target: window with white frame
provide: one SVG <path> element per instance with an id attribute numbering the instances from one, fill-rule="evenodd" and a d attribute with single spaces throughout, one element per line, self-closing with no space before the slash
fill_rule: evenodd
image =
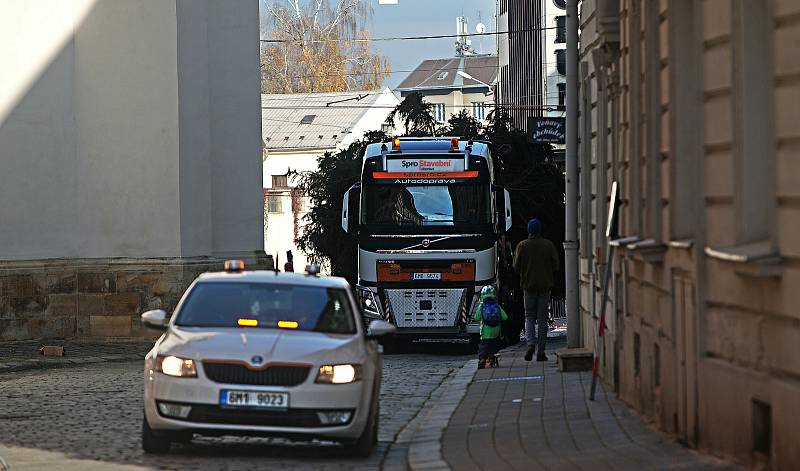
<path id="1" fill-rule="evenodd" d="M 472 111 L 473 117 L 477 120 L 481 121 L 485 119 L 485 114 L 486 104 L 482 102 L 472 102 Z"/>
<path id="2" fill-rule="evenodd" d="M 267 209 L 269 213 L 282 213 L 282 200 L 281 202 L 282 195 L 279 193 L 267 193 Z"/>
<path id="3" fill-rule="evenodd" d="M 272 175 L 272 187 L 275 188 L 287 188 L 288 186 L 288 175 Z"/>
<path id="4" fill-rule="evenodd" d="M 446 120 L 446 115 L 445 104 L 433 104 L 432 106 L 434 117 L 437 122 L 444 123 Z"/>

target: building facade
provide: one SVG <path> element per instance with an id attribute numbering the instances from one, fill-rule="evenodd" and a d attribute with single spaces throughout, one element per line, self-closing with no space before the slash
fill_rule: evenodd
<path id="1" fill-rule="evenodd" d="M 8 73 L 0 74 L 0 337 L 9 340 L 53 337 L 153 335 L 142 328 L 138 317 L 144 309 L 171 309 L 196 274 L 222 265 L 221 260 L 232 256 L 268 267 L 263 248 L 261 211 L 258 22 L 257 0 L 214 1 L 68 0 L 11 0 L 0 3 L 0 62 Z"/>
<path id="2" fill-rule="evenodd" d="M 452 58 L 425 60 L 401 82 L 397 89 L 403 98 L 413 92 L 421 94 L 425 102 L 432 104 L 434 117 L 438 123 L 445 124 L 452 115 L 465 111 L 481 123 L 485 122 L 489 114 L 494 109 L 493 86 L 497 83 L 498 65 L 498 57 L 493 55 L 466 55 Z"/>
<path id="3" fill-rule="evenodd" d="M 283 269 L 289 250 L 293 255 L 294 271 L 302 272 L 308 262 L 307 256 L 296 246 L 296 241 L 302 234 L 306 215 L 311 208 L 307 197 L 301 195 L 297 189 L 301 174 L 318 170 L 317 159 L 327 152 L 336 152 L 363 138 L 367 131 L 381 131 L 389 114 L 400 102 L 389 88 L 377 91 L 287 94 L 262 94 L 263 183 L 264 195 L 264 248 L 277 262 L 279 269 Z"/>
<path id="4" fill-rule="evenodd" d="M 800 295 L 800 137 L 800 3 L 787 0 L 669 0 L 665 1 L 585 0 L 580 3 L 580 228 L 582 333 L 584 346 L 593 347 L 601 303 L 601 278 L 611 245 L 618 250 L 613 262 L 602 374 L 622 398 L 658 425 L 691 445 L 753 465 L 776 469 L 800 468 L 800 429 L 794 421 L 800 409 L 800 312 L 797 307 Z M 620 235 L 610 242 L 604 236 L 611 184 L 617 181 L 621 191 Z"/>
<path id="5" fill-rule="evenodd" d="M 542 116 L 547 102 L 545 87 L 544 65 L 550 58 L 544 56 L 546 35 L 542 29 L 545 24 L 545 3 L 553 0 L 497 0 L 497 19 L 498 43 L 499 77 L 495 102 L 497 107 L 507 112 L 518 129 L 526 130 L 528 116 Z"/>
<path id="6" fill-rule="evenodd" d="M 543 86 L 544 94 L 543 105 L 545 105 L 543 116 L 561 118 L 565 117 L 566 67 L 565 45 L 566 41 L 566 19 L 565 2 L 561 0 L 544 0 L 543 5 L 542 31 L 544 52 L 543 57 Z"/>

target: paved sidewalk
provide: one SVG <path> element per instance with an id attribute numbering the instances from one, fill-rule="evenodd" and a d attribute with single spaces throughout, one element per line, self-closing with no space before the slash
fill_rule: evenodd
<path id="1" fill-rule="evenodd" d="M 106 362 L 118 362 L 142 360 L 155 341 L 137 339 L 133 340 L 73 340 L 49 340 L 0 342 L 0 374 L 12 372 L 36 369 L 59 368 Z M 45 357 L 39 353 L 39 348 L 44 345 L 64 345 L 66 354 L 62 357 Z"/>
<path id="2" fill-rule="evenodd" d="M 555 354 L 549 352 L 550 362 L 524 362 L 525 346 L 518 345 L 500 352 L 500 368 L 478 370 L 464 398 L 451 418 L 442 438 L 442 454 L 448 466 L 455 470 L 483 470 L 506 469 L 517 470 L 632 469 L 741 469 L 735 465 L 694 451 L 677 444 L 668 436 L 651 429 L 609 391 L 600 385 L 595 402 L 587 400 L 591 377 L 589 372 L 561 373 L 557 370 Z"/>

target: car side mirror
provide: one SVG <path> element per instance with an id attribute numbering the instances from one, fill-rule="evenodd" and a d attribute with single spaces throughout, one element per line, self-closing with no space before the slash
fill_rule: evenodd
<path id="1" fill-rule="evenodd" d="M 370 322 L 367 332 L 367 338 L 375 338 L 387 335 L 396 332 L 396 327 L 390 323 L 380 320 L 374 320 Z"/>
<path id="2" fill-rule="evenodd" d="M 146 312 L 141 315 L 141 319 L 145 326 L 151 328 L 161 330 L 166 330 L 168 324 L 167 313 L 163 310 L 157 309 L 159 310 L 151 310 Z"/>

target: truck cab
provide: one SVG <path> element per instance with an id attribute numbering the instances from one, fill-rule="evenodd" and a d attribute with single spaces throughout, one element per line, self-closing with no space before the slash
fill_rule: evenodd
<path id="1" fill-rule="evenodd" d="M 395 138 L 390 142 L 369 145 L 365 151 L 360 181 L 345 192 L 342 210 L 342 228 L 358 240 L 358 280 L 356 288 L 366 320 L 382 319 L 398 327 L 395 339 L 401 342 L 425 338 L 471 337 L 476 342 L 480 326 L 471 319 L 481 287 L 498 284 L 499 239 L 512 226 L 508 191 L 495 185 L 493 166 L 488 144 L 447 137 L 425 138 Z"/>

